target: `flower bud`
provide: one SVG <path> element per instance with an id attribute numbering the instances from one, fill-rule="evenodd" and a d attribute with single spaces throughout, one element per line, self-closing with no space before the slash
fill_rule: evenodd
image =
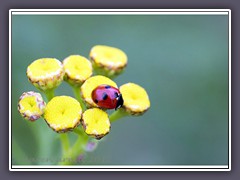
<path id="1" fill-rule="evenodd" d="M 100 75 L 104 75 L 110 78 L 112 78 L 120 74 L 124 69 L 127 65 L 127 55 L 121 50 L 117 48 L 108 46 L 101 45 L 97 45 L 93 47 L 90 52 L 90 60 L 92 61 L 93 67 L 96 73 Z"/>
<path id="2" fill-rule="evenodd" d="M 64 80 L 68 82 L 70 84 L 74 86 L 81 86 L 84 81 L 89 78 L 92 74 L 92 65 L 89 60 L 88 61 L 85 57 L 78 55 L 72 55 L 64 59 L 63 64 L 64 69 L 65 71 Z"/>
<path id="3" fill-rule="evenodd" d="M 144 88 L 136 84 L 132 83 L 129 83 L 122 85 L 119 89 L 121 93 L 124 100 L 123 108 L 129 113 L 133 115 L 141 115 L 147 111 L 150 107 L 150 101 L 147 93 Z"/>
<path id="4" fill-rule="evenodd" d="M 28 66 L 27 71 L 27 76 L 30 82 L 38 89 L 42 91 L 45 91 L 49 90 L 54 89 L 60 85 L 63 79 L 64 71 L 62 63 L 58 60 L 54 58 L 44 58 L 36 60 Z"/>
<path id="5" fill-rule="evenodd" d="M 82 113 L 82 109 L 78 101 L 75 99 L 71 97 L 67 96 L 56 96 L 47 104 L 45 109 L 44 118 L 49 126 L 50 127 L 55 131 L 58 132 L 65 132 L 73 129 L 79 125 Z"/>
<path id="6" fill-rule="evenodd" d="M 92 99 L 92 91 L 97 87 L 100 85 L 105 84 L 112 86 L 117 88 L 117 86 L 115 82 L 108 78 L 104 76 L 98 75 L 97 76 L 93 76 L 86 80 L 81 87 L 81 95 L 83 99 L 86 103 L 88 107 L 98 107 Z"/>
<path id="7" fill-rule="evenodd" d="M 27 92 L 25 92 L 20 96 L 18 104 L 18 110 L 21 115 L 26 119 L 32 121 L 34 121 L 40 118 L 44 112 L 45 106 L 45 102 L 44 102 L 42 97 L 41 94 L 31 91 Z"/>
<path id="8" fill-rule="evenodd" d="M 108 117 L 108 114 L 102 110 L 98 108 L 91 108 L 93 109 L 89 109 L 84 112 L 82 118 L 81 123 L 83 127 L 83 128 L 88 135 L 93 137 L 99 140 L 100 139 L 109 133 L 111 125 Z"/>

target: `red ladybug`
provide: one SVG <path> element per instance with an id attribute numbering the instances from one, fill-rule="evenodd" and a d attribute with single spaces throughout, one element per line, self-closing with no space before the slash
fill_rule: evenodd
<path id="1" fill-rule="evenodd" d="M 99 107 L 109 109 L 115 109 L 115 110 L 121 107 L 122 107 L 123 103 L 124 102 L 121 94 L 119 90 L 116 88 L 109 85 L 99 85 L 99 86 L 95 88 L 92 92 L 92 98 L 93 100 Z"/>

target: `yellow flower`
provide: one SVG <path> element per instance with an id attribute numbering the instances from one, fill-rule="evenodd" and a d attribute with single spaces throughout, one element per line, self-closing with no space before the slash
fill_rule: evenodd
<path id="1" fill-rule="evenodd" d="M 79 125 L 82 113 L 82 109 L 78 101 L 71 97 L 67 96 L 56 96 L 47 104 L 44 115 L 44 118 L 49 126 L 55 131 L 58 132 L 65 132 L 71 130 Z"/>
<path id="2" fill-rule="evenodd" d="M 36 60 L 28 66 L 27 71 L 27 76 L 29 80 L 34 86 L 43 91 L 50 90 L 55 88 L 58 86 L 59 86 L 63 79 L 64 71 L 62 64 L 60 61 L 54 58 L 42 58 L 37 60 Z"/>
<path id="3" fill-rule="evenodd" d="M 92 75 L 92 65 L 85 57 L 78 55 L 72 55 L 63 60 L 63 64 L 65 72 L 64 80 L 65 79 L 69 84 L 79 86 L 83 84 L 82 83 Z"/>
<path id="4" fill-rule="evenodd" d="M 123 85 L 119 88 L 124 100 L 123 109 L 124 107 L 127 111 L 128 112 L 133 115 L 140 115 L 147 111 L 150 107 L 150 101 L 147 93 L 144 88 L 136 84 L 132 83 L 128 83 Z"/>
<path id="5" fill-rule="evenodd" d="M 127 55 L 121 50 L 117 48 L 103 45 L 97 45 L 93 47 L 90 52 L 90 60 L 92 61 L 94 69 L 95 69 L 96 73 L 110 77 L 113 77 L 121 73 L 123 70 L 127 65 Z"/>
<path id="6" fill-rule="evenodd" d="M 41 95 L 41 94 L 31 91 L 27 92 L 25 92 L 20 96 L 18 104 L 18 110 L 21 115 L 26 119 L 31 121 L 35 121 L 35 120 L 39 119 L 44 112 L 45 104 Z"/>
<path id="7" fill-rule="evenodd" d="M 82 118 L 81 123 L 86 133 L 87 134 L 97 139 L 101 139 L 104 136 L 109 133 L 111 125 L 108 117 L 108 114 L 102 110 L 97 108 L 93 108 L 85 111 Z"/>
<path id="8" fill-rule="evenodd" d="M 108 78 L 104 76 L 98 75 L 97 76 L 93 76 L 86 80 L 81 87 L 81 95 L 85 102 L 86 102 L 87 106 L 92 107 L 98 107 L 94 102 L 91 95 L 93 90 L 98 86 L 104 84 L 106 84 L 117 88 L 117 86 L 115 82 Z"/>

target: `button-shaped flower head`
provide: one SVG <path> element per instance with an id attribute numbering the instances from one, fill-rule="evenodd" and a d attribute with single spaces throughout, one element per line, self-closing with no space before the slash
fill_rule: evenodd
<path id="1" fill-rule="evenodd" d="M 82 109 L 78 101 L 75 99 L 71 97 L 67 96 L 56 96 L 48 103 L 45 109 L 44 118 L 49 126 L 50 127 L 55 131 L 58 132 L 65 132 L 73 129 L 79 125 L 82 113 Z"/>
<path id="2" fill-rule="evenodd" d="M 45 106 L 45 102 L 44 102 L 42 97 L 41 94 L 31 91 L 30 91 L 22 94 L 19 99 L 18 106 L 18 110 L 21 115 L 26 119 L 31 121 L 35 121 L 35 120 L 39 119 L 44 112 Z"/>
<path id="3" fill-rule="evenodd" d="M 150 107 L 150 101 L 147 93 L 144 88 L 136 84 L 132 83 L 128 83 L 123 85 L 119 88 L 124 100 L 123 108 L 125 108 L 127 112 L 128 112 L 133 115 L 140 115 L 147 111 Z"/>
<path id="4" fill-rule="evenodd" d="M 89 109 L 84 112 L 83 115 L 81 122 L 86 133 L 87 134 L 97 139 L 101 139 L 104 136 L 109 133 L 111 125 L 108 117 L 108 114 L 104 111 L 98 108 L 91 108 L 93 109 Z"/>
<path id="5" fill-rule="evenodd" d="M 64 80 L 68 82 L 70 84 L 75 86 L 79 86 L 83 84 L 82 83 L 92 75 L 92 65 L 89 60 L 88 61 L 85 57 L 78 55 L 72 55 L 64 59 L 63 64 L 65 72 Z"/>
<path id="6" fill-rule="evenodd" d="M 117 88 L 117 86 L 115 82 L 108 78 L 104 76 L 98 75 L 97 76 L 93 76 L 86 80 L 81 87 L 81 95 L 83 99 L 86 103 L 88 107 L 99 107 L 95 103 L 92 98 L 92 93 L 94 89 L 100 85 L 109 85 L 114 87 Z"/>
<path id="7" fill-rule="evenodd" d="M 60 85 L 63 79 L 64 71 L 62 63 L 58 60 L 54 58 L 43 58 L 36 60 L 29 65 L 27 69 L 27 76 L 29 80 L 34 86 L 40 90 L 44 91 L 53 89 Z"/>
<path id="8" fill-rule="evenodd" d="M 99 74 L 104 75 L 109 77 L 113 77 L 121 73 L 123 70 L 127 65 L 127 55 L 121 50 L 117 48 L 103 45 L 97 45 L 93 47 L 90 52 L 90 60 L 92 61 L 93 65 L 94 68 L 97 74 Z"/>

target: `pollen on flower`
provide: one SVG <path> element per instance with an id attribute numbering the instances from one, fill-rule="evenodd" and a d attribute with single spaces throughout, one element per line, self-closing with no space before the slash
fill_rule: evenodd
<path id="1" fill-rule="evenodd" d="M 90 52 L 90 59 L 92 62 L 94 67 L 96 67 L 106 72 L 108 76 L 114 75 L 115 74 L 119 74 L 127 65 L 127 55 L 121 50 L 117 48 L 103 45 L 97 45 L 93 47 Z"/>
<path id="2" fill-rule="evenodd" d="M 72 55 L 64 59 L 63 64 L 65 72 L 65 74 L 64 79 L 72 85 L 80 85 L 87 79 L 92 75 L 92 65 L 89 60 L 88 61 L 85 57 L 78 55 Z"/>
<path id="3" fill-rule="evenodd" d="M 150 101 L 147 93 L 144 88 L 136 84 L 132 83 L 128 83 L 123 85 L 119 88 L 119 89 L 123 97 L 124 101 L 123 107 L 130 113 L 134 115 L 140 115 L 147 111 L 149 109 L 150 105 Z"/>
<path id="4" fill-rule="evenodd" d="M 101 139 L 104 136 L 109 133 L 111 125 L 108 117 L 108 114 L 102 110 L 98 108 L 91 108 L 93 109 L 89 109 L 84 112 L 83 115 L 81 122 L 86 133 L 87 134 L 97 139 Z"/>
<path id="5" fill-rule="evenodd" d="M 26 119 L 31 121 L 35 121 L 35 120 L 39 119 L 44 112 L 45 106 L 45 102 L 44 102 L 42 97 L 41 94 L 31 91 L 30 91 L 22 94 L 19 99 L 18 106 L 18 110 L 22 116 Z"/>
<path id="6" fill-rule="evenodd" d="M 49 126 L 55 131 L 58 132 L 65 132 L 71 130 L 79 125 L 82 113 L 82 109 L 78 101 L 75 99 L 71 97 L 67 96 L 56 96 L 47 104 L 44 115 L 44 118 Z"/>
<path id="7" fill-rule="evenodd" d="M 97 87 L 100 85 L 104 84 L 112 86 L 117 88 L 117 84 L 113 81 L 105 76 L 97 75 L 98 76 L 93 76 L 86 80 L 81 87 L 81 94 L 84 100 L 90 108 L 91 107 L 97 107 L 97 103 L 96 105 L 92 98 L 92 91 Z"/>
<path id="8" fill-rule="evenodd" d="M 55 87 L 59 86 L 63 79 L 64 71 L 62 63 L 58 60 L 54 58 L 43 58 L 36 60 L 28 66 L 27 71 L 27 76 L 29 80 L 33 85 L 39 89 L 44 91 L 50 89 L 57 88 Z"/>

